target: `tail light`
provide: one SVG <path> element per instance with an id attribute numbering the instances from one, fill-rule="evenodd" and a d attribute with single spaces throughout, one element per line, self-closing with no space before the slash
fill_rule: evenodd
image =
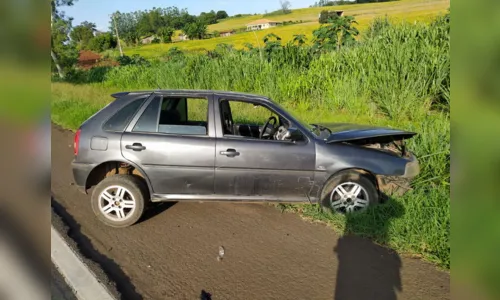
<path id="1" fill-rule="evenodd" d="M 74 137 L 74 155 L 77 156 L 78 154 L 79 146 L 79 142 L 81 130 L 79 129 L 78 129 Z"/>

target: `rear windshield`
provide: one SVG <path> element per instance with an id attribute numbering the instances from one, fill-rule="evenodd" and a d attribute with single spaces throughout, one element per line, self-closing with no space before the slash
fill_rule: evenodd
<path id="1" fill-rule="evenodd" d="M 144 97 L 133 101 L 122 108 L 111 117 L 104 125 L 102 130 L 109 131 L 124 131 L 126 127 L 147 98 L 148 97 Z"/>

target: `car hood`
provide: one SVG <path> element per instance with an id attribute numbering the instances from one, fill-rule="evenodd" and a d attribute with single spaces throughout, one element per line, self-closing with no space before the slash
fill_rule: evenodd
<path id="1" fill-rule="evenodd" d="M 367 144 L 374 143 L 387 143 L 393 141 L 408 139 L 416 135 L 416 133 L 396 129 L 357 124 L 343 123 L 316 123 L 315 125 L 329 129 L 332 132 L 324 138 L 326 143 L 351 142 Z"/>

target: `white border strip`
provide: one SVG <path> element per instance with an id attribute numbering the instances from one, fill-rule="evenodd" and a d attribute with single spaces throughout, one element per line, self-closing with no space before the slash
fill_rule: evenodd
<path id="1" fill-rule="evenodd" d="M 72 249 L 65 242 L 59 233 L 51 225 L 51 259 L 67 283 L 73 290 L 75 293 L 77 298 L 81 300 L 116 300 L 109 292 L 96 278 L 90 269 L 83 263 Z"/>

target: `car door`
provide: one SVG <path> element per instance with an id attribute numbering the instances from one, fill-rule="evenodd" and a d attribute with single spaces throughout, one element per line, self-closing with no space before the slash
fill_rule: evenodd
<path id="1" fill-rule="evenodd" d="M 235 196 L 236 199 L 303 201 L 308 199 L 308 195 L 311 188 L 314 176 L 315 160 L 315 147 L 313 142 L 309 141 L 306 136 L 305 141 L 295 143 L 288 141 L 262 140 L 247 132 L 243 134 L 237 128 L 255 128 L 255 124 L 242 124 L 250 117 L 263 118 L 264 124 L 268 117 L 258 112 L 252 113 L 253 102 L 245 98 L 238 98 L 233 96 L 229 99 L 216 95 L 214 101 L 215 116 L 217 139 L 216 143 L 215 176 L 215 194 L 227 197 Z M 236 105 L 229 107 L 226 102 L 249 104 L 248 108 Z M 239 112 L 243 115 L 239 121 L 237 116 Z M 276 113 L 270 107 L 266 106 L 270 111 Z M 231 116 L 232 120 L 227 120 L 227 116 Z"/>
<path id="2" fill-rule="evenodd" d="M 164 195 L 182 195 L 189 194 L 208 195 L 214 193 L 214 170 L 215 134 L 210 116 L 213 112 L 211 103 L 212 95 L 167 95 L 155 94 L 138 113 L 122 136 L 121 143 L 122 155 L 127 159 L 137 164 L 143 169 L 150 179 L 154 193 Z"/>

